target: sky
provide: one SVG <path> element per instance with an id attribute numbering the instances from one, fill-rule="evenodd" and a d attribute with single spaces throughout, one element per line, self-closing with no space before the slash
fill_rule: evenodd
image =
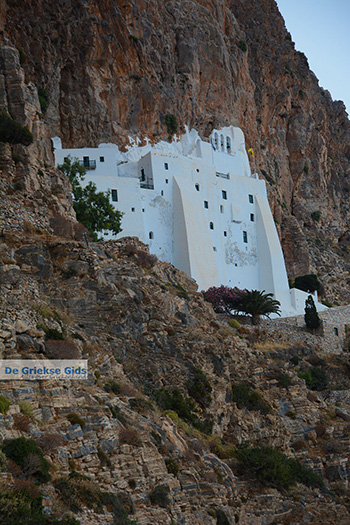
<path id="1" fill-rule="evenodd" d="M 276 0 L 280 11 L 285 21 L 286 26 L 294 41 L 296 50 L 301 51 L 307 56 L 310 68 L 315 74 L 319 81 L 319 85 L 330 92 L 333 100 L 342 100 L 346 106 L 347 112 L 350 116 L 350 0 Z"/>

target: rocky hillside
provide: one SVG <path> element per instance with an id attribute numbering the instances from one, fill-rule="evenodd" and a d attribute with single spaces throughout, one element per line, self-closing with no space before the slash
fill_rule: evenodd
<path id="1" fill-rule="evenodd" d="M 41 90 L 42 112 L 37 113 L 36 122 L 40 122 L 41 140 L 48 141 L 49 136 L 59 135 L 67 147 L 94 145 L 106 140 L 122 144 L 129 135 L 147 136 L 155 140 L 167 137 L 165 117 L 169 113 L 176 115 L 180 131 L 186 125 L 194 127 L 206 138 L 214 127 L 230 124 L 241 126 L 247 138 L 247 145 L 254 148 L 256 169 L 267 181 L 271 204 L 281 237 L 290 277 L 316 271 L 322 278 L 328 300 L 335 303 L 349 302 L 349 217 L 350 125 L 343 103 L 332 101 L 328 92 L 320 88 L 304 54 L 296 50 L 274 0 L 226 1 L 132 1 L 124 3 L 105 0 L 57 1 L 53 11 L 51 3 L 43 0 L 33 2 L 17 1 L 2 1 L 0 15 L 1 43 L 9 43 L 19 50 L 25 83 L 30 86 L 33 99 L 37 89 Z M 9 89 L 7 103 L 15 114 L 18 103 Z"/>
<path id="2" fill-rule="evenodd" d="M 72 515 L 83 524 L 127 523 L 152 524 L 300 523 L 311 519 L 313 523 L 348 523 L 350 519 L 348 504 L 349 393 L 350 381 L 347 355 L 319 355 L 316 338 L 305 344 L 303 330 L 299 328 L 299 342 L 289 341 L 287 332 L 272 328 L 229 325 L 225 319 L 220 320 L 196 290 L 195 283 L 166 263 L 156 262 L 147 254 L 147 248 L 133 239 L 88 245 L 72 241 L 48 240 L 41 234 L 34 234 L 29 238 L 7 233 L 1 240 L 1 262 L 2 302 L 0 308 L 0 345 L 3 358 L 87 358 L 89 362 L 89 379 L 85 381 L 2 381 L 0 385 L 0 440 L 31 439 L 39 446 L 49 464 L 49 480 L 37 465 L 25 462 L 20 468 L 0 454 L 2 497 L 5 488 L 19 491 L 24 478 L 29 488 L 38 480 L 44 495 L 43 506 L 56 516 Z M 242 443 L 249 443 L 251 447 L 271 446 L 319 474 L 323 480 L 302 481 L 311 485 L 308 489 L 293 476 L 287 483 L 278 471 L 265 478 L 238 458 Z M 263 463 L 257 469 L 267 470 Z"/>

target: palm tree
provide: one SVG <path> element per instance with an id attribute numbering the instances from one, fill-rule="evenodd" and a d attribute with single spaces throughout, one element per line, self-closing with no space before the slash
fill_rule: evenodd
<path id="1" fill-rule="evenodd" d="M 246 289 L 242 291 L 237 291 L 237 302 L 234 307 L 235 312 L 251 315 L 253 325 L 258 325 L 261 316 L 269 317 L 270 313 L 275 313 L 280 316 L 280 302 L 273 298 L 273 293 L 265 293 L 265 291 L 253 290 L 250 291 Z"/>

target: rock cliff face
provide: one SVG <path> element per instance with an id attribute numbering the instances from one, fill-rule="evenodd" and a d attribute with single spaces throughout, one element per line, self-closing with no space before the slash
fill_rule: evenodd
<path id="1" fill-rule="evenodd" d="M 330 351 L 321 358 L 315 351 L 318 338 L 309 335 L 306 342 L 302 328 L 294 329 L 292 343 L 289 339 L 292 328 L 272 324 L 257 329 L 248 325 L 233 330 L 224 319 L 215 315 L 192 281 L 168 264 L 147 259 L 147 247 L 131 239 L 89 245 L 73 241 L 43 240 L 39 235 L 23 236 L 7 232 L 0 246 L 0 276 L 2 300 L 0 307 L 0 356 L 9 359 L 66 359 L 83 358 L 89 361 L 89 379 L 85 381 L 0 381 L 0 392 L 10 403 L 6 410 L 0 397 L 0 443 L 21 437 L 33 439 L 42 449 L 50 465 L 51 481 L 41 484 L 46 509 L 57 515 L 74 514 L 81 524 L 132 523 L 123 516 L 124 509 L 130 513 L 129 518 L 140 524 L 229 524 L 300 523 L 311 519 L 313 523 L 348 523 L 350 519 L 348 498 L 349 466 L 349 375 L 346 358 Z M 303 463 L 322 476 L 332 496 L 327 491 L 300 485 L 281 492 L 274 487 L 277 474 L 267 483 L 259 484 L 237 468 L 236 449 L 245 441 L 272 446 Z M 38 467 L 16 469 L 1 456 L 0 494 L 19 486 L 23 477 L 31 490 Z M 177 415 L 187 419 L 178 402 L 165 412 L 159 397 L 162 388 L 169 392 L 177 387 L 186 399 L 191 394 L 195 428 Z M 298 374 L 316 368 L 329 380 L 322 391 L 310 391 Z M 199 369 L 212 389 L 193 388 L 195 374 Z M 114 494 L 120 506 L 110 505 Z M 109 494 L 108 499 L 101 499 L 101 491 Z"/>
<path id="2" fill-rule="evenodd" d="M 156 140 L 166 136 L 165 115 L 174 113 L 181 129 L 186 125 L 195 127 L 205 138 L 214 127 L 233 123 L 243 128 L 249 146 L 255 150 L 255 169 L 267 180 L 271 204 L 280 233 L 290 277 L 313 271 L 322 276 L 328 299 L 335 302 L 350 301 L 346 285 L 349 275 L 347 235 L 349 219 L 350 127 L 342 102 L 333 102 L 328 92 L 319 87 L 316 77 L 309 69 L 306 56 L 296 51 L 274 0 L 227 1 L 131 1 L 126 3 L 107 1 L 56 1 L 54 10 L 48 1 L 28 2 L 18 0 L 2 3 L 0 18 L 3 42 L 9 42 L 20 50 L 26 85 L 32 94 L 32 106 L 37 88 L 46 89 L 48 96 L 48 106 L 45 115 L 36 113 L 37 136 L 48 147 L 48 136 L 60 135 L 65 146 L 91 146 L 103 141 L 123 143 L 129 135 L 147 136 Z M 11 110 L 20 112 L 17 102 L 9 97 Z"/>

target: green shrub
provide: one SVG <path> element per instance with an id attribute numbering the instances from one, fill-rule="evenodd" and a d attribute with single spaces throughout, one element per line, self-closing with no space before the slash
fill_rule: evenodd
<path id="1" fill-rule="evenodd" d="M 223 509 L 217 509 L 215 510 L 216 518 L 216 525 L 230 525 L 231 521 L 227 518 L 226 514 Z"/>
<path id="2" fill-rule="evenodd" d="M 68 421 L 73 425 L 78 424 L 79 424 L 82 429 L 85 427 L 85 420 L 82 418 L 76 413 L 69 413 L 67 416 Z"/>
<path id="3" fill-rule="evenodd" d="M 238 47 L 244 52 L 246 52 L 248 48 L 247 44 L 245 40 L 240 40 L 238 44 Z"/>
<path id="4" fill-rule="evenodd" d="M 153 505 L 158 505 L 161 507 L 166 508 L 169 506 L 170 502 L 169 496 L 170 492 L 170 489 L 168 485 L 164 484 L 163 485 L 159 485 L 155 486 L 151 493 L 149 495 L 150 500 Z"/>
<path id="5" fill-rule="evenodd" d="M 258 392 L 254 391 L 252 387 L 249 382 L 245 381 L 238 383 L 232 383 L 232 390 L 233 400 L 236 404 L 239 409 L 244 408 L 249 410 L 258 411 L 265 415 L 271 412 L 271 408 L 269 404 L 264 400 Z"/>
<path id="6" fill-rule="evenodd" d="M 178 129 L 178 125 L 177 120 L 175 115 L 171 114 L 167 114 L 165 117 L 165 123 L 167 127 L 167 132 L 171 135 L 175 134 L 176 133 Z"/>
<path id="7" fill-rule="evenodd" d="M 8 458 L 21 467 L 24 474 L 29 476 L 32 475 L 37 478 L 41 482 L 48 482 L 51 478 L 49 471 L 49 463 L 44 457 L 42 449 L 32 440 L 24 437 L 21 437 L 5 441 L 2 447 L 3 451 Z M 33 458 L 37 460 L 35 465 Z"/>
<path id="8" fill-rule="evenodd" d="M 309 171 L 309 166 L 305 165 L 303 169 L 303 170 L 306 175 Z"/>
<path id="9" fill-rule="evenodd" d="M 16 523 L 26 525 L 79 525 L 79 523 L 74 517 L 67 517 L 59 518 L 52 513 L 48 516 L 43 514 L 42 497 L 36 487 L 32 485 L 28 485 L 28 481 L 17 482 L 15 487 L 11 489 L 0 489 L 0 501 L 1 525 L 15 525 Z"/>
<path id="10" fill-rule="evenodd" d="M 179 417 L 185 421 L 189 422 L 193 424 L 196 420 L 195 409 L 195 404 L 193 400 L 189 398 L 184 398 L 181 392 L 177 389 L 173 389 L 172 392 L 169 391 L 163 387 L 154 393 L 155 398 L 160 407 L 164 410 L 171 410 L 177 413 Z"/>
<path id="11" fill-rule="evenodd" d="M 19 401 L 18 405 L 20 409 L 21 413 L 32 419 L 34 419 L 33 408 L 30 402 L 26 401 Z"/>
<path id="12" fill-rule="evenodd" d="M 315 473 L 311 470 L 307 468 L 294 459 L 289 458 L 279 451 L 268 446 L 260 446 L 253 448 L 246 445 L 241 445 L 236 452 L 236 458 L 238 461 L 238 474 L 245 475 L 257 480 L 262 484 L 272 486 L 280 489 L 286 489 L 292 486 L 297 482 L 302 483 L 310 487 L 315 487 L 324 488 L 323 480 Z"/>
<path id="13" fill-rule="evenodd" d="M 318 210 L 316 211 L 315 211 L 311 213 L 311 217 L 315 222 L 319 222 L 321 217 L 321 212 L 322 211 Z"/>
<path id="14" fill-rule="evenodd" d="M 177 296 L 186 300 L 189 300 L 189 295 L 187 291 L 180 285 L 175 285 L 176 292 Z"/>
<path id="15" fill-rule="evenodd" d="M 326 373 L 322 368 L 317 367 L 313 367 L 302 373 L 297 374 L 300 378 L 305 380 L 307 388 L 314 391 L 322 391 L 326 389 L 328 384 L 328 381 Z"/>
<path id="16" fill-rule="evenodd" d="M 47 326 L 40 323 L 37 323 L 37 328 L 44 331 L 45 333 L 45 340 L 65 340 L 66 336 L 64 331 L 60 331 L 54 328 L 50 328 Z"/>
<path id="17" fill-rule="evenodd" d="M 297 414 L 293 411 L 289 410 L 290 411 L 287 411 L 285 415 L 290 418 L 294 420 L 297 418 Z"/>
<path id="18" fill-rule="evenodd" d="M 15 144 L 22 144 L 28 147 L 33 141 L 33 135 L 26 126 L 22 126 L 19 122 L 15 121 L 12 117 L 5 113 L 0 113 L 0 142 Z"/>
<path id="19" fill-rule="evenodd" d="M 11 403 L 10 403 L 9 399 L 2 395 L 0 395 L 0 413 L 4 415 L 6 414 L 9 408 Z"/>
<path id="20" fill-rule="evenodd" d="M 286 374 L 280 371 L 276 374 L 276 378 L 278 381 L 278 386 L 286 389 L 293 384 L 293 382 L 291 378 Z"/>
<path id="21" fill-rule="evenodd" d="M 43 88 L 39 88 L 38 92 L 38 96 L 41 109 L 42 113 L 45 113 L 47 109 L 48 105 L 48 95 L 47 91 Z"/>
<path id="22" fill-rule="evenodd" d="M 176 477 L 179 471 L 179 466 L 176 460 L 172 458 L 168 458 L 164 460 L 166 461 L 165 462 L 168 472 L 169 473 L 173 474 Z"/>
<path id="23" fill-rule="evenodd" d="M 111 412 L 113 418 L 118 419 L 121 423 L 125 424 L 126 420 L 125 417 L 121 411 L 121 409 L 116 405 L 114 406 L 109 406 L 109 408 Z"/>
<path id="24" fill-rule="evenodd" d="M 229 319 L 228 322 L 229 326 L 234 329 L 239 329 L 240 327 L 240 323 L 235 319 Z"/>
<path id="25" fill-rule="evenodd" d="M 309 293 L 313 293 L 315 291 L 319 291 L 321 287 L 321 284 L 315 274 L 306 274 L 308 275 L 304 275 L 296 277 L 294 283 L 294 287 L 301 290 Z"/>
<path id="26" fill-rule="evenodd" d="M 201 369 L 197 368 L 194 372 L 193 377 L 189 383 L 188 388 L 188 392 L 191 397 L 203 408 L 208 407 L 212 400 L 211 394 L 212 390 L 212 387 L 205 373 Z"/>
<path id="27" fill-rule="evenodd" d="M 121 390 L 120 384 L 117 382 L 113 380 L 111 380 L 106 383 L 105 382 L 104 388 L 106 392 L 111 392 L 115 394 L 116 395 L 120 394 Z"/>

